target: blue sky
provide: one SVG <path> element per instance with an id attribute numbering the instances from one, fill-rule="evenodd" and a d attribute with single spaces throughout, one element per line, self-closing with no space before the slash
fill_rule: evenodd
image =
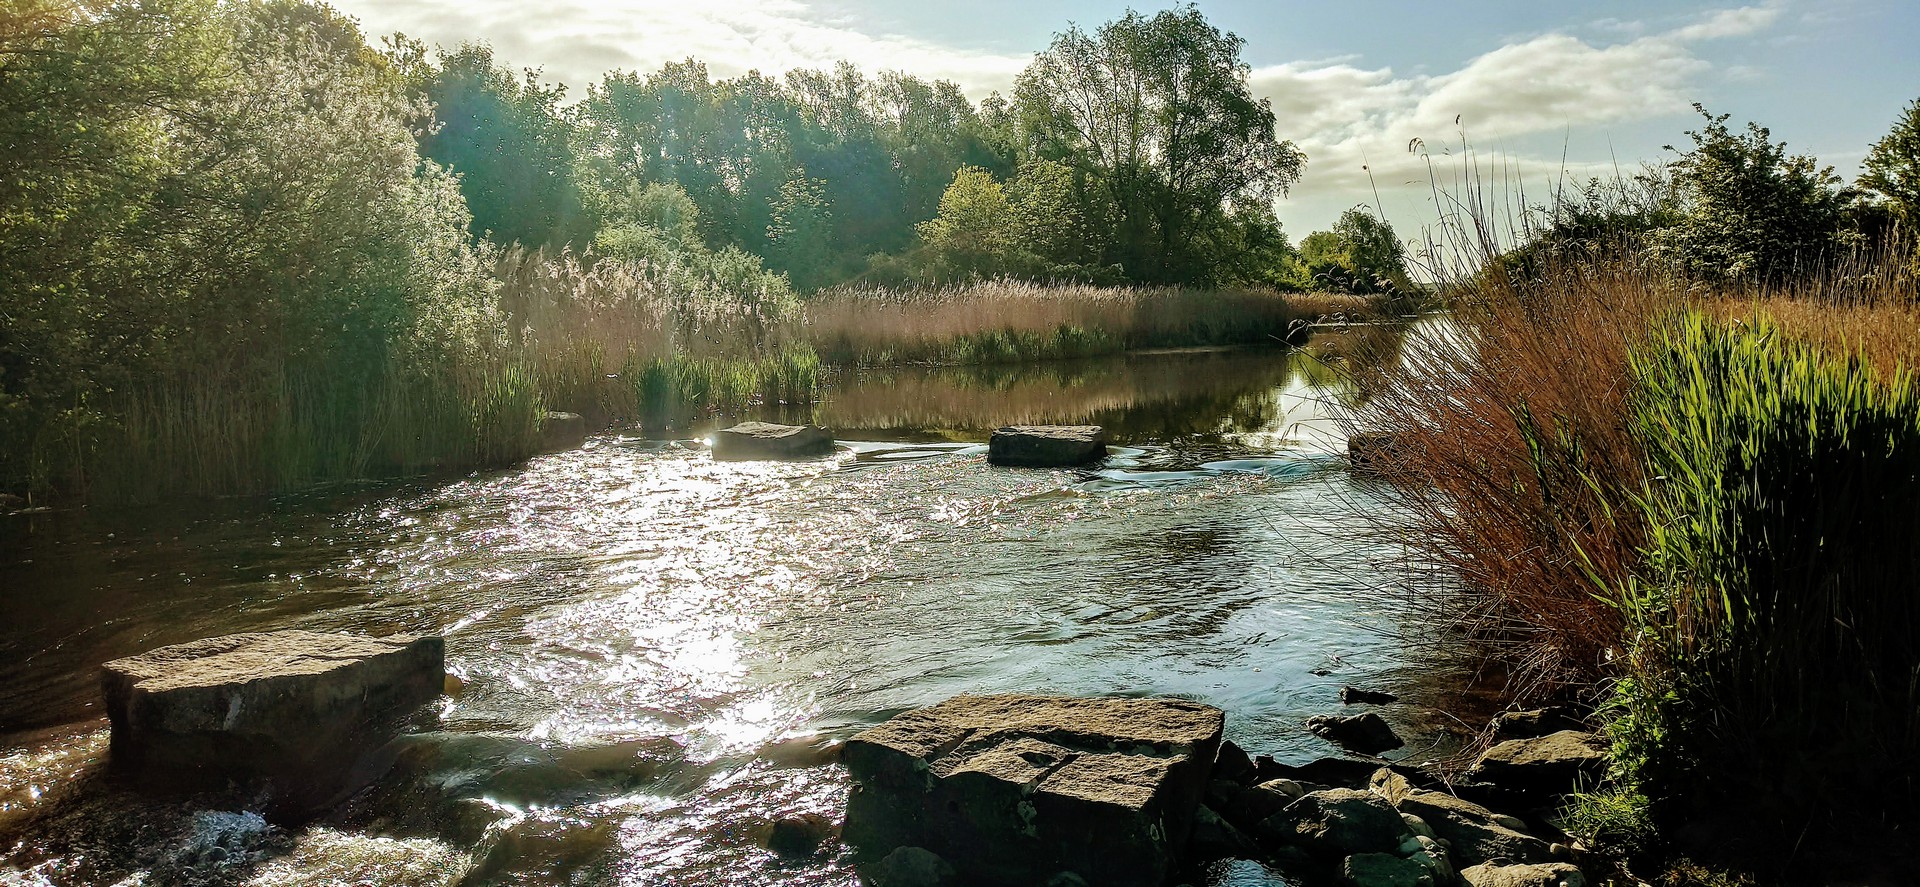
<path id="1" fill-rule="evenodd" d="M 1222 0 L 1198 4 L 1212 22 L 1245 38 L 1254 90 L 1274 102 L 1279 132 L 1309 154 L 1308 171 L 1278 211 L 1294 239 L 1329 224 L 1343 208 L 1376 201 L 1406 237 L 1435 217 L 1425 162 L 1407 146 L 1418 137 L 1432 154 L 1461 142 L 1456 117 L 1483 161 L 1507 168 L 1536 195 L 1564 176 L 1579 180 L 1658 160 L 1696 124 L 1690 102 L 1771 127 L 1775 136 L 1853 176 L 1867 147 L 1920 92 L 1920 3 L 1907 0 L 1768 0 L 1755 4 L 1637 2 L 1268 2 Z M 534 67 L 580 91 L 607 69 L 651 70 L 666 61 L 693 55 L 719 75 L 825 66 L 843 57 L 871 71 L 897 69 L 956 81 L 977 98 L 1007 87 L 1026 61 L 1071 21 L 1091 28 L 1124 12 L 1129 3 L 1086 0 L 979 0 L 963 3 L 808 0 L 333 0 L 375 35 L 398 30 L 446 46 L 473 39 L 489 40 L 503 63 Z M 1167 4 L 1135 3 L 1149 13 Z"/>

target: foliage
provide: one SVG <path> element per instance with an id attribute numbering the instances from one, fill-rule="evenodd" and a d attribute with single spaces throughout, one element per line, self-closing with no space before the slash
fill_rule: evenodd
<path id="1" fill-rule="evenodd" d="M 1909 104 L 1888 134 L 1872 146 L 1863 162 L 1859 185 L 1884 201 L 1909 228 L 1920 223 L 1920 99 Z"/>
<path id="2" fill-rule="evenodd" d="M 1683 207 L 1678 222 L 1661 232 L 1659 242 L 1697 274 L 1718 279 L 1779 281 L 1798 270 L 1812 271 L 1833 258 L 1837 249 L 1844 205 L 1832 167 L 1821 167 L 1811 155 L 1787 155 L 1785 143 L 1773 143 L 1768 129 L 1749 122 L 1746 133 L 1737 135 L 1726 126 L 1727 115 L 1713 116 L 1696 104 L 1695 108 L 1708 121 L 1702 129 L 1688 132 L 1694 146 L 1670 165 Z"/>
<path id="3" fill-rule="evenodd" d="M 1913 596 L 1920 560 L 1906 538 L 1920 515 L 1920 390 L 1905 367 L 1885 377 L 1854 356 L 1781 340 L 1783 331 L 1764 316 L 1734 327 L 1696 313 L 1633 356 L 1632 428 L 1648 454 L 1650 485 L 1644 499 L 1650 531 L 1644 579 L 1616 591 L 1636 641 L 1642 692 L 1673 696 L 1639 738 L 1649 747 L 1640 776 L 1683 817 L 1733 804 L 1750 826 L 1783 838 L 1805 829 L 1808 811 L 1856 810 L 1868 821 L 1910 810 L 1917 790 L 1910 781 L 1886 777 L 1920 767 L 1920 664 L 1920 602 Z"/>
<path id="4" fill-rule="evenodd" d="M 1074 26 L 1057 35 L 1018 78 L 1014 104 L 1024 138 L 1038 158 L 1065 163 L 1093 182 L 1113 209 L 1114 235 L 1101 262 L 1121 265 L 1131 280 L 1207 285 L 1236 281 L 1232 266 L 1247 247 L 1243 227 L 1261 224 L 1266 206 L 1300 176 L 1306 157 L 1290 143 L 1275 137 L 1275 117 L 1267 100 L 1254 98 L 1248 85 L 1249 67 L 1239 59 L 1244 40 L 1211 26 L 1193 5 L 1144 16 L 1134 11 L 1090 34 Z"/>
<path id="5" fill-rule="evenodd" d="M 1410 293 L 1413 288 L 1407 265 L 1405 248 L 1388 222 L 1362 207 L 1356 207 L 1343 212 L 1330 231 L 1315 231 L 1302 240 L 1298 259 L 1304 267 L 1307 287 L 1314 289 L 1359 294 L 1379 294 Z"/>

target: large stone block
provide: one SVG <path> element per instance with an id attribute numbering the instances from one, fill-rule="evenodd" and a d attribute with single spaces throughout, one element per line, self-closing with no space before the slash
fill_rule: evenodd
<path id="1" fill-rule="evenodd" d="M 950 862 L 968 884 L 1021 885 L 1080 883 L 1110 887 L 1156 887 L 1163 884 L 1184 850 L 1220 743 L 1224 719 L 1219 709 L 1178 699 L 1088 699 L 1023 695 L 960 696 L 925 709 L 905 713 L 850 740 L 841 754 L 855 784 L 849 798 L 844 838 L 865 859 L 882 859 L 899 847 L 921 847 Z"/>
<path id="2" fill-rule="evenodd" d="M 1107 453 L 1104 431 L 1100 426 L 1008 426 L 996 430 L 990 437 L 988 459 L 991 464 L 1027 467 L 1059 467 L 1083 465 L 1103 458 Z"/>
<path id="3" fill-rule="evenodd" d="M 834 446 L 833 433 L 824 427 L 813 425 L 795 426 L 758 422 L 745 422 L 715 433 L 712 450 L 713 458 L 725 460 L 764 460 L 810 458 L 832 453 Z"/>
<path id="4" fill-rule="evenodd" d="M 441 692 L 445 682 L 443 640 L 437 636 L 372 638 L 304 631 L 284 631 L 225 636 L 166 647 L 106 663 L 103 686 L 111 727 L 111 762 L 116 769 L 150 781 L 186 787 L 267 780 L 283 804 L 300 807 L 347 788 L 359 757 L 392 737 L 401 718 Z"/>

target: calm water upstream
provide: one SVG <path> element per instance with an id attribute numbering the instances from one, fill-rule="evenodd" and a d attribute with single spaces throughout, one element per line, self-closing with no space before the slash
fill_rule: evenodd
<path id="1" fill-rule="evenodd" d="M 1179 694 L 1225 708 L 1230 736 L 1252 750 L 1303 761 L 1331 750 L 1300 727 L 1305 716 L 1337 710 L 1340 685 L 1388 685 L 1416 697 L 1439 679 L 1395 639 L 1398 583 L 1387 552 L 1356 535 L 1373 493 L 1345 471 L 1337 434 L 1324 417 L 1325 372 L 1276 350 L 1147 354 L 1089 362 L 970 371 L 906 370 L 841 377 L 814 414 L 846 442 L 839 458 L 805 463 L 714 463 L 697 442 L 605 433 L 581 448 L 471 477 L 164 509 L 0 518 L 0 864 L 0 883 L 170 883 L 192 864 L 247 884 L 853 885 L 842 862 L 783 863 L 756 843 L 772 816 L 837 811 L 847 787 L 843 771 L 819 764 L 816 749 L 906 709 L 965 691 L 1045 690 L 1079 694 Z M 462 691 L 445 699 L 378 787 L 295 833 L 270 830 L 243 812 L 144 806 L 99 775 L 105 744 L 94 670 L 102 660 L 229 631 L 291 629 L 442 632 Z M 978 443 L 994 425 L 1015 422 L 1101 422 L 1125 445 L 1102 471 L 992 469 Z M 1413 704 L 1387 710 L 1407 735 L 1432 735 L 1429 710 Z M 221 869 L 222 847 L 266 847 L 266 860 Z M 1267 883 L 1246 869 L 1217 875 L 1214 883 Z"/>

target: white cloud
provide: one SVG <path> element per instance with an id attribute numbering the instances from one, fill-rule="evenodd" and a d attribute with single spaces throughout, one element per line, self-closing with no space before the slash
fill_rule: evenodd
<path id="1" fill-rule="evenodd" d="M 1367 69 L 1347 61 L 1325 65 L 1289 64 L 1256 69 L 1251 80 L 1257 93 L 1271 98 L 1284 135 L 1294 139 L 1309 155 L 1308 173 L 1294 194 L 1323 212 L 1330 199 L 1370 203 L 1373 186 L 1404 191 L 1409 183 L 1424 191 L 1430 175 L 1421 151 L 1408 148 L 1418 143 L 1438 151 L 1466 140 L 1484 151 L 1532 135 L 1651 119 L 1685 112 L 1709 78 L 1723 75 L 1693 49 L 1701 41 L 1756 34 L 1779 20 L 1779 5 L 1720 10 L 1669 30 L 1602 45 L 1564 33 L 1550 33 L 1514 42 L 1471 59 L 1454 72 L 1397 77 L 1390 68 Z M 1611 174 L 1614 160 L 1528 156 L 1508 150 L 1500 154 L 1501 172 L 1548 179 Z M 1645 34 L 1642 23 L 1607 21 L 1604 31 Z"/>
<path id="2" fill-rule="evenodd" d="M 692 57 L 705 62 L 716 76 L 732 76 L 754 69 L 774 75 L 795 68 L 820 68 L 850 59 L 870 72 L 898 68 L 930 78 L 955 80 L 977 97 L 997 88 L 1005 91 L 1029 57 L 968 50 L 897 35 L 865 33 L 851 23 L 832 20 L 807 3 L 790 0 L 553 0 L 537 4 L 510 0 L 335 0 L 336 7 L 360 19 L 365 30 L 373 37 L 399 31 L 449 48 L 474 39 L 492 43 L 501 62 L 542 67 L 546 76 L 581 91 L 611 69 L 650 71 L 665 63 Z"/>

